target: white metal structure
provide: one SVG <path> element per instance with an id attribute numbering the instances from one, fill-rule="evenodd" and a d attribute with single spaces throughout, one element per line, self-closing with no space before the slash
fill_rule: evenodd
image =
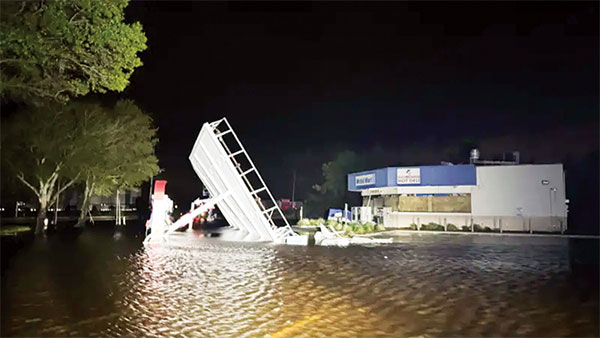
<path id="1" fill-rule="evenodd" d="M 251 159 L 226 118 L 210 123 L 205 123 L 202 127 L 189 158 L 195 171 L 211 195 L 220 197 L 216 204 L 232 228 L 236 230 L 236 239 L 251 241 L 273 241 L 278 243 L 293 242 L 297 240 L 285 240 L 289 237 L 299 237 L 293 231 Z M 280 227 L 276 225 L 273 218 L 278 213 L 285 224 Z"/>
<path id="2" fill-rule="evenodd" d="M 170 234 L 188 224 L 191 225 L 195 217 L 207 211 L 215 205 L 218 201 L 228 195 L 226 193 L 214 198 L 195 201 L 196 205 L 194 209 L 180 217 L 176 222 L 169 224 L 168 218 L 172 210 L 173 203 L 167 195 L 165 195 L 159 200 L 153 200 L 153 209 L 150 221 L 150 227 L 152 231 L 146 238 L 144 242 L 146 243 L 161 243 L 167 240 Z"/>

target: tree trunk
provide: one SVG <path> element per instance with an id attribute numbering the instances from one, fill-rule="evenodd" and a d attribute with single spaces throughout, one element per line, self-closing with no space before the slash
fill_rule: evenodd
<path id="1" fill-rule="evenodd" d="M 89 180 L 86 180 L 85 188 L 79 217 L 77 222 L 76 227 L 80 227 L 84 226 L 87 219 L 87 213 L 88 213 L 90 197 L 92 193 L 93 188 L 90 183 Z"/>
<path id="2" fill-rule="evenodd" d="M 35 231 L 35 235 L 39 236 L 44 234 L 44 227 L 45 226 L 44 221 L 46 219 L 47 207 L 45 201 L 40 201 L 40 205 L 37 214 Z"/>
<path id="3" fill-rule="evenodd" d="M 87 203 L 87 194 L 84 193 L 84 199 L 81 208 L 77 223 L 76 223 L 75 227 L 80 227 L 84 226 L 86 221 L 87 217 L 86 215 L 88 210 L 86 209 L 88 208 Z"/>

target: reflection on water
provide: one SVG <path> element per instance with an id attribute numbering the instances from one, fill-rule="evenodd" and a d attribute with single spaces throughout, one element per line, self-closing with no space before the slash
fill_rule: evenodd
<path id="1" fill-rule="evenodd" d="M 77 239 L 52 238 L 32 246 L 17 255 L 6 273 L 2 288 L 2 335 L 37 336 L 182 336 L 233 337 L 295 336 L 316 337 L 343 336 L 480 336 L 485 335 L 520 336 L 589 336 L 598 334 L 598 286 L 593 277 L 598 265 L 583 263 L 572 269 L 568 239 L 510 239 L 464 236 L 446 236 L 402 237 L 398 243 L 375 248 L 357 247 L 345 248 L 297 247 L 224 242 L 214 238 L 201 238 L 199 233 L 178 234 L 170 245 L 142 249 L 139 238 L 119 237 L 105 231 L 87 231 Z M 597 249 L 597 241 L 591 241 L 592 246 Z M 576 245 L 590 245 L 588 241 Z"/>

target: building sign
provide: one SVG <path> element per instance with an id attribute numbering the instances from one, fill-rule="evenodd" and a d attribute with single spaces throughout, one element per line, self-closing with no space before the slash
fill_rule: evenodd
<path id="1" fill-rule="evenodd" d="M 420 172 L 420 168 L 398 168 L 397 171 L 397 184 L 401 185 L 404 184 L 420 184 L 421 182 Z"/>
<path id="2" fill-rule="evenodd" d="M 375 175 L 374 173 L 370 173 L 372 174 L 360 175 L 355 177 L 355 184 L 357 187 L 362 186 L 375 184 Z"/>

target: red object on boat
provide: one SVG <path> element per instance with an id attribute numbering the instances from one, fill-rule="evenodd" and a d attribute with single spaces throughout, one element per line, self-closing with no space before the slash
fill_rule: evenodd
<path id="1" fill-rule="evenodd" d="M 167 182 L 166 180 L 156 180 L 155 183 L 153 197 L 154 200 L 162 200 L 165 194 L 165 190 Z"/>

